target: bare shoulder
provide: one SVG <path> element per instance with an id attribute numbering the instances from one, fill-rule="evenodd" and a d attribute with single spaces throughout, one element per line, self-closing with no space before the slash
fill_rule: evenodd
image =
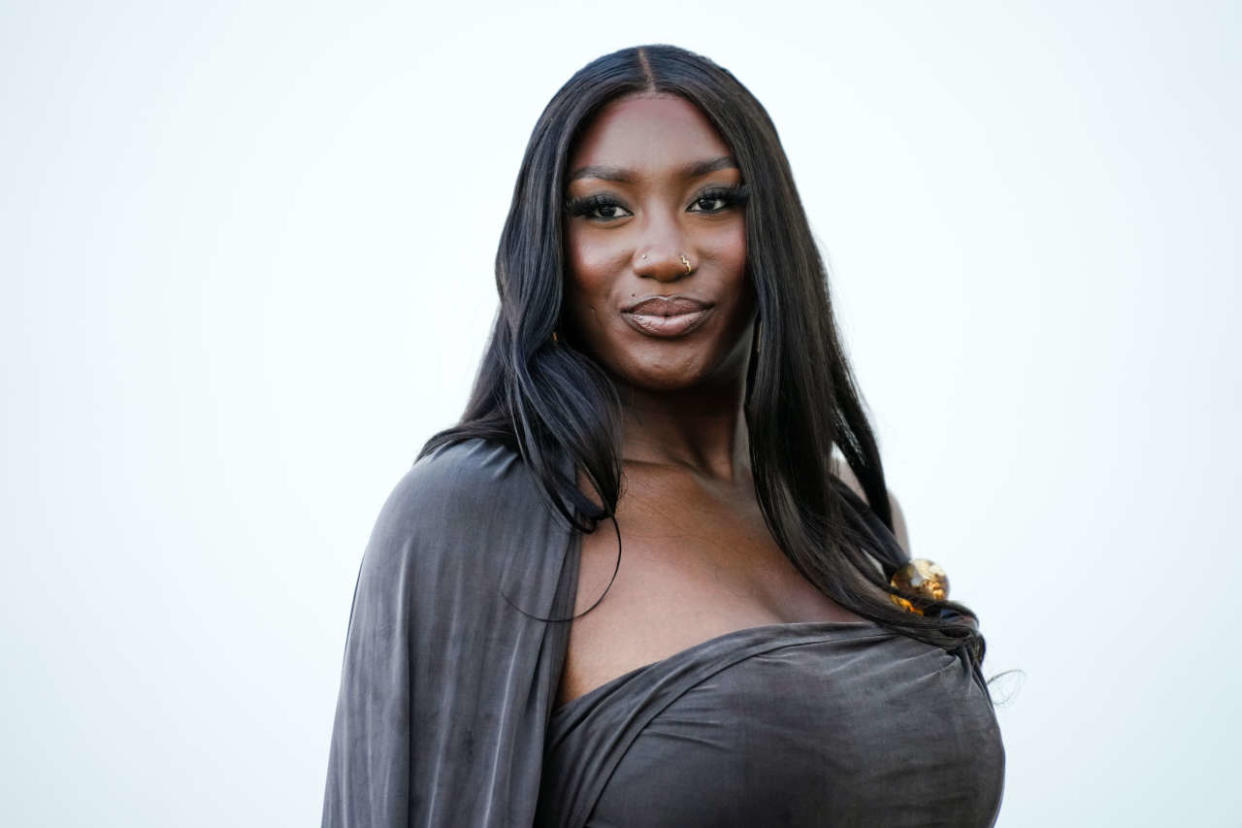
<path id="1" fill-rule="evenodd" d="M 894 534 L 898 542 L 907 553 L 911 550 L 905 516 L 895 495 L 889 489 L 888 496 L 894 527 Z M 858 479 L 848 465 L 843 459 L 834 454 L 832 458 L 832 472 L 865 502 L 869 502 Z"/>

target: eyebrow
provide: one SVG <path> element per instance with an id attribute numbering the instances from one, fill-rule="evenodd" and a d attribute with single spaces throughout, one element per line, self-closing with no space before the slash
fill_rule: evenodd
<path id="1" fill-rule="evenodd" d="M 598 166 L 584 166 L 574 171 L 569 177 L 569 182 L 584 178 L 593 178 L 624 183 L 632 183 L 636 177 L 632 171 L 623 167 Z M 693 162 L 682 166 L 677 172 L 683 179 L 693 179 L 718 170 L 730 168 L 737 169 L 737 164 L 731 156 L 723 156 L 718 158 Z"/>

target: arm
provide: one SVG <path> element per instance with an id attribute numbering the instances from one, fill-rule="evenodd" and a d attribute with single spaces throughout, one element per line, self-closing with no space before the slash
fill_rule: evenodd
<path id="1" fill-rule="evenodd" d="M 564 563 L 570 535 L 539 497 L 517 456 L 481 440 L 448 447 L 418 461 L 395 487 L 381 511 L 363 557 L 352 604 L 330 750 L 322 820 L 323 828 L 445 828 L 530 825 L 536 806 L 546 725 L 555 697 L 568 626 L 544 623 L 521 615 L 504 600 L 502 593 L 531 615 L 563 617 L 572 598 Z"/>

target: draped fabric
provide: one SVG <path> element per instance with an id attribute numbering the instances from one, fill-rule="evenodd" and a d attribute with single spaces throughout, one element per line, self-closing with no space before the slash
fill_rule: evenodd
<path id="1" fill-rule="evenodd" d="M 323 828 L 375 828 L 564 825 L 660 825 L 656 811 L 635 820 L 627 802 L 641 795 L 675 818 L 688 805 L 685 796 L 707 798 L 702 807 L 741 808 L 749 796 L 791 798 L 823 821 L 750 821 L 748 825 L 982 824 L 1004 766 L 994 721 L 958 668 L 957 656 L 863 622 L 815 622 L 738 630 L 623 676 L 554 711 L 571 625 L 540 621 L 527 616 L 566 618 L 573 614 L 581 537 L 543 495 L 534 476 L 515 451 L 478 438 L 438 448 L 412 465 L 384 503 L 364 552 L 352 601 L 329 753 L 322 817 Z M 860 500 L 846 500 L 851 517 L 902 554 L 879 519 Z M 887 786 L 892 796 L 880 821 L 852 823 L 853 815 L 880 805 L 879 791 Z M 963 819 L 939 824 L 917 816 L 954 812 Z M 901 810 L 920 796 L 940 810 Z M 729 784 L 704 787 L 704 774 L 717 774 Z M 722 820 L 680 822 L 702 826 L 745 824 Z M 767 767 L 791 770 L 762 784 Z M 672 789 L 650 787 L 663 778 Z"/>
<path id="2" fill-rule="evenodd" d="M 994 825 L 1002 797 L 1005 755 L 992 705 L 965 658 L 890 631 L 867 620 L 766 625 L 730 632 L 614 679 L 554 711 L 549 727 L 542 794 L 535 824 L 541 828 L 617 828 L 621 826 L 731 828 L 758 826 L 951 826 L 959 828 Z"/>
<path id="3" fill-rule="evenodd" d="M 516 454 L 498 444 L 476 439 L 443 447 L 414 463 L 383 505 L 363 556 L 353 598 L 330 748 L 322 817 L 323 828 L 405 828 L 409 826 L 531 826 L 540 779 L 545 730 L 563 667 L 569 625 L 532 620 L 511 607 L 500 591 L 525 612 L 542 617 L 571 616 L 577 578 L 575 532 L 539 495 L 534 478 Z"/>

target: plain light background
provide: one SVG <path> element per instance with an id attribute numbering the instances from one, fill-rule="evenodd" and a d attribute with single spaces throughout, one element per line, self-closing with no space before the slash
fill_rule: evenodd
<path id="1" fill-rule="evenodd" d="M 3 371 L 0 621 L 0 803 L 10 826 L 300 826 L 318 824 L 350 600 L 363 548 L 380 505 L 427 437 L 459 417 L 497 305 L 491 265 L 524 145 L 544 104 L 573 71 L 600 54 L 639 43 L 669 42 L 703 53 L 737 74 L 774 117 L 824 253 L 849 349 L 878 428 L 890 481 L 909 518 L 914 553 L 945 565 L 956 597 L 979 612 L 989 646 L 985 674 L 1014 669 L 998 712 L 1009 758 L 1001 826 L 1239 825 L 1242 803 L 1236 778 L 1242 670 L 1238 668 L 1239 332 L 1239 6 L 1228 3 L 892 3 L 360 4 L 6 2 L 0 9 L 0 358 Z"/>

